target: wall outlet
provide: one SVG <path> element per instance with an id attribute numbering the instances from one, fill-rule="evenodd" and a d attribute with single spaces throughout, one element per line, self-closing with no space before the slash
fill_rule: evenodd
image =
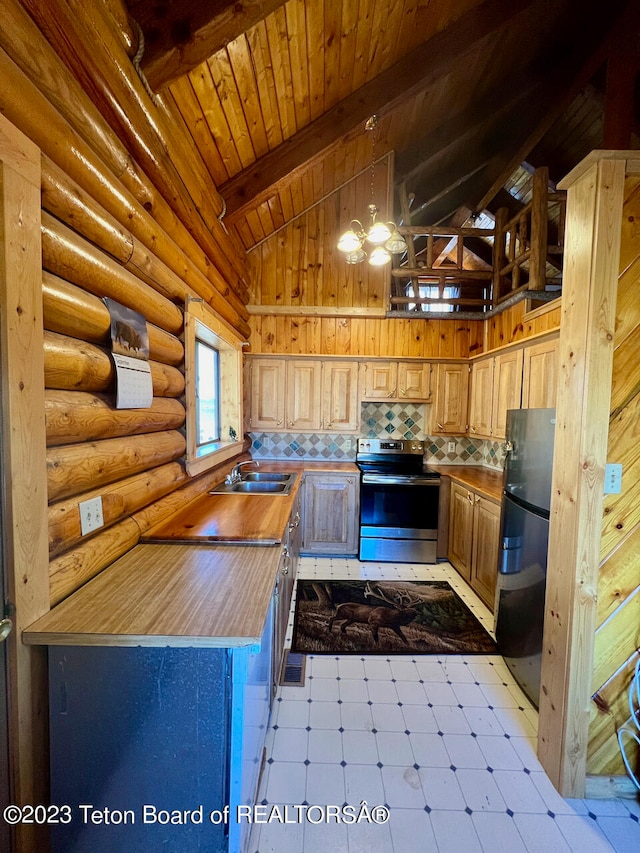
<path id="1" fill-rule="evenodd" d="M 455 453 L 456 451 L 456 443 L 453 441 L 449 441 L 447 445 L 447 452 L 450 453 Z"/>
<path id="2" fill-rule="evenodd" d="M 344 450 L 347 451 L 351 451 L 352 449 L 352 439 L 350 438 L 346 438 L 344 442 Z"/>
<path id="3" fill-rule="evenodd" d="M 81 502 L 78 505 L 80 514 L 81 526 L 81 532 L 83 536 L 91 532 L 104 526 L 103 512 L 102 507 L 102 499 L 100 496 L 93 499 Z"/>
<path id="4" fill-rule="evenodd" d="M 605 466 L 605 473 L 604 494 L 617 494 L 621 493 L 622 487 L 622 464 L 616 463 L 607 463 Z"/>

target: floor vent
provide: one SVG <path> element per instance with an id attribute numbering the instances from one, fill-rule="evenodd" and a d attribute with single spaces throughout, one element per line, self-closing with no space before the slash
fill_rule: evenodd
<path id="1" fill-rule="evenodd" d="M 295 653 L 288 650 L 285 654 L 285 659 L 281 674 L 280 684 L 290 686 L 303 686 L 305 681 L 306 655 L 299 653 Z"/>

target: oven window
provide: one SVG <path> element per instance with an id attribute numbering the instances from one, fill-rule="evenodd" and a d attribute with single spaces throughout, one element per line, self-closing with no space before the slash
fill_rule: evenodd
<path id="1" fill-rule="evenodd" d="M 366 526 L 405 527 L 416 529 L 436 529 L 438 524 L 438 508 L 439 486 L 411 486 L 361 483 L 361 524 Z"/>

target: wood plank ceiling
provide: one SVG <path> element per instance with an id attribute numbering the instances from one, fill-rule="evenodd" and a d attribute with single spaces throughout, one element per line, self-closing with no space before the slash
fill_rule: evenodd
<path id="1" fill-rule="evenodd" d="M 364 120 L 375 112 L 379 117 L 375 157 L 395 151 L 395 183 L 415 195 L 411 224 L 462 223 L 468 213 L 490 207 L 514 170 L 534 150 L 569 168 L 593 147 L 594 119 L 576 123 L 572 131 L 572 150 L 564 157 L 556 156 L 559 123 L 575 97 L 588 109 L 584 89 L 607 58 L 608 40 L 627 4 L 626 0 L 610 0 L 606 9 L 574 0 L 348 0 L 247 0 L 237 3 L 185 0 L 178 4 L 129 0 L 128 9 L 146 37 L 142 68 L 154 88 L 162 90 L 169 109 L 189 130 L 226 205 L 225 224 L 248 250 L 371 164 L 372 136 L 364 132 Z"/>

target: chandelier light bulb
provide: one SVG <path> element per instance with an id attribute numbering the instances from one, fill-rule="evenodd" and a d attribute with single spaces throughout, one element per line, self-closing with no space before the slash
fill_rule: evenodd
<path id="1" fill-rule="evenodd" d="M 391 235 L 385 244 L 385 249 L 392 253 L 401 253 L 407 251 L 407 244 L 405 240 L 398 230 L 394 223 L 387 223 L 391 230 Z"/>
<path id="2" fill-rule="evenodd" d="M 373 244 L 378 245 L 385 244 L 390 237 L 391 233 L 387 225 L 381 222 L 373 222 L 369 229 L 366 237 L 367 241 Z"/>
<path id="3" fill-rule="evenodd" d="M 373 250 L 369 256 L 369 264 L 373 266 L 383 266 L 391 261 L 391 256 L 383 246 L 377 245 Z"/>
<path id="4" fill-rule="evenodd" d="M 362 248 L 362 241 L 353 229 L 350 229 L 343 233 L 339 240 L 337 248 L 341 251 L 347 253 L 353 253 Z"/>
<path id="5" fill-rule="evenodd" d="M 345 260 L 347 264 L 358 264 L 366 258 L 366 253 L 361 247 L 345 255 Z"/>

